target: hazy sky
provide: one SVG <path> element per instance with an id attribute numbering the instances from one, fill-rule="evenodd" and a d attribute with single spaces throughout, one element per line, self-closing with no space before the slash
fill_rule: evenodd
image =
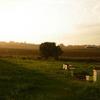
<path id="1" fill-rule="evenodd" d="M 20 41 L 18 42 L 25 41 L 35 43 L 40 43 L 46 41 L 53 41 L 58 43 L 71 44 L 100 44 L 100 0 L 0 0 L 0 41 L 8 41 L 12 40 L 13 41 Z"/>

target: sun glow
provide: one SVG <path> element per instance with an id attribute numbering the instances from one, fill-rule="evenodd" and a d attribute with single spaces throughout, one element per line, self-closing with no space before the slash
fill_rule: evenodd
<path id="1" fill-rule="evenodd" d="M 1 26 L 0 33 L 0 40 L 11 41 L 9 40 L 20 41 L 38 42 L 50 40 L 54 41 L 55 39 L 60 37 L 62 33 L 63 34 L 67 34 L 67 35 L 72 33 L 73 28 L 72 17 L 66 17 L 66 13 L 65 15 L 63 11 L 64 11 L 65 7 L 63 7 L 62 3 L 58 2 L 55 0 L 54 1 L 52 0 L 51 1 L 49 0 L 45 1 L 47 0 L 40 1 L 42 0 L 35 1 L 37 0 L 28 1 L 24 2 L 21 0 L 21 3 L 20 1 L 16 2 L 10 0 L 10 1 L 8 4 L 1 2 L 5 5 L 0 8 L 1 15 L 0 18 L 0 28 Z"/>
<path id="2" fill-rule="evenodd" d="M 95 8 L 97 10 L 94 15 L 93 17 L 93 11 L 95 10 L 90 11 L 90 9 L 94 8 L 92 6 L 94 4 L 93 0 L 92 0 L 90 5 L 89 0 L 47 0 L 2 0 L 4 1 L 0 1 L 0 40 L 3 41 L 19 41 L 19 42 L 23 41 L 39 43 L 46 41 L 53 41 L 57 42 L 62 43 L 64 38 L 68 37 L 66 44 L 68 41 L 68 39 L 74 41 L 74 35 L 76 35 L 77 34 L 76 29 L 77 29 L 76 26 L 81 24 L 93 22 L 98 22 L 99 18 L 100 17 L 95 17 L 99 10 L 98 11 L 99 7 L 98 4 Z"/>

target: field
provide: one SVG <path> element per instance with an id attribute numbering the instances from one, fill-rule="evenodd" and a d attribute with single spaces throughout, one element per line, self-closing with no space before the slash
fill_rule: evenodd
<path id="1" fill-rule="evenodd" d="M 1 58 L 0 61 L 0 100 L 81 100 L 99 100 L 100 98 L 100 83 L 98 82 L 96 83 L 92 82 L 88 82 L 80 80 L 73 79 L 70 75 L 70 72 L 69 72 L 62 70 L 62 64 L 65 63 L 67 63 L 63 61 L 47 60 L 33 60 L 29 59 L 13 58 Z M 95 65 L 99 65 L 100 63 L 95 62 L 66 62 L 68 63 L 73 65 L 77 67 L 80 71 L 84 69 L 82 68 L 90 68 L 94 66 Z"/>
<path id="2" fill-rule="evenodd" d="M 65 56 L 72 57 L 100 57 L 100 48 L 65 48 L 64 51 L 63 55 Z"/>
<path id="3" fill-rule="evenodd" d="M 31 57 L 31 58 L 36 56 L 39 55 L 38 50 L 34 49 L 27 49 L 19 48 L 21 49 L 17 48 L 0 48 L 0 57 Z"/>
<path id="4" fill-rule="evenodd" d="M 84 47 L 80 48 L 69 48 L 67 47 L 63 49 L 63 53 L 60 58 L 60 60 L 66 61 L 70 60 L 68 61 L 91 61 L 89 62 L 93 61 L 97 61 L 100 62 L 100 48 L 82 48 Z M 14 58 L 16 57 L 27 58 L 27 57 L 31 59 L 31 58 L 33 59 L 37 59 L 39 56 L 39 48 L 28 48 L 30 49 L 23 47 L 25 48 L 19 47 L 21 48 L 12 48 L 8 47 L 10 48 L 0 48 L 0 57 L 14 57 Z"/>

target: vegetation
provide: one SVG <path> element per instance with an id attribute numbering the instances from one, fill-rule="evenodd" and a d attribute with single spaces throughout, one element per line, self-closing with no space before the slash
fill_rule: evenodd
<path id="1" fill-rule="evenodd" d="M 50 55 L 50 53 L 52 50 L 55 54 L 59 54 L 59 52 L 55 51 L 57 50 L 61 48 L 63 51 L 63 55 L 59 57 L 58 61 L 53 60 L 55 59 L 42 60 L 44 59 L 40 60 L 37 59 L 39 55 L 39 45 L 35 45 L 23 43 L 16 43 L 12 42 L 8 43 L 0 43 L 0 93 L 0 100 L 76 100 L 81 100 L 79 99 L 86 100 L 99 100 L 100 98 L 100 83 L 99 81 L 95 83 L 91 82 L 87 82 L 84 80 L 79 80 L 74 77 L 71 77 L 71 72 L 69 71 L 62 70 L 62 65 L 63 63 L 67 63 L 72 65 L 77 68 L 74 71 L 74 75 L 79 76 L 80 73 L 83 77 L 85 73 L 86 74 L 92 75 L 92 68 L 97 65 L 100 65 L 100 48 L 99 46 L 95 48 L 94 47 L 90 48 L 84 48 L 84 46 L 70 46 L 66 47 L 62 45 L 60 47 L 56 46 L 56 49 L 56 50 L 55 50 L 51 49 L 48 56 L 49 58 L 51 54 L 53 57 L 57 57 L 51 53 Z"/>
<path id="2" fill-rule="evenodd" d="M 46 43 L 42 43 L 40 46 L 40 53 L 42 57 L 46 58 L 46 59 L 50 57 L 55 57 L 53 58 L 58 59 L 58 57 L 62 54 L 62 50 L 61 50 L 60 46 L 56 46 L 56 44 L 52 42 L 44 42 Z"/>
<path id="3" fill-rule="evenodd" d="M 90 47 L 92 46 L 81 45 L 67 46 L 65 46 L 61 44 L 60 47 L 62 51 L 63 51 L 63 54 L 59 56 L 60 60 L 65 61 L 90 61 L 88 62 L 95 61 L 100 61 L 100 46 L 94 46 L 93 48 L 93 45 L 91 49 Z M 10 42 L 8 43 L 4 42 L 0 42 L 0 57 L 18 57 L 27 58 L 27 57 L 31 59 L 35 59 L 39 58 L 39 45 L 31 44 L 24 43 Z M 58 47 L 59 49 L 59 46 L 57 46 Z"/>
<path id="4" fill-rule="evenodd" d="M 1 58 L 0 61 L 0 100 L 81 100 L 79 99 L 86 100 L 99 100 L 100 98 L 100 84 L 98 83 L 89 83 L 85 81 L 76 80 L 74 79 L 70 76 L 70 72 L 68 72 L 64 70 L 62 70 L 62 64 L 66 62 L 49 60 L 32 60 L 28 59 L 12 58 Z M 90 69 L 89 68 L 90 68 L 97 64 L 100 64 L 100 63 L 74 62 L 67 62 L 68 63 L 73 65 L 78 68 L 77 69 L 76 72 L 78 72 L 83 70 L 86 68 Z M 88 65 L 90 67 L 88 68 Z"/>

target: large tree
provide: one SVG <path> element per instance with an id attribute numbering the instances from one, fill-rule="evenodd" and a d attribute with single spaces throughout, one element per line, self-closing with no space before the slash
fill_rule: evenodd
<path id="1" fill-rule="evenodd" d="M 61 54 L 62 54 L 62 50 L 61 50 L 60 46 L 56 46 L 56 43 L 52 42 L 45 42 L 41 44 L 40 47 L 40 53 L 42 57 L 46 58 L 46 59 L 50 57 L 55 57 L 53 58 L 58 59 Z"/>

